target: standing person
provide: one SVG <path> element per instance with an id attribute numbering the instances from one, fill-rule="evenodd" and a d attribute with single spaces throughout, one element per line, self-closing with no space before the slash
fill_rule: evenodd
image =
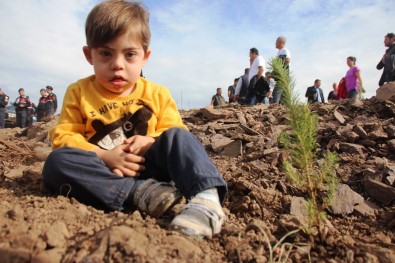
<path id="1" fill-rule="evenodd" d="M 28 123 L 27 117 L 28 113 L 28 106 L 29 108 L 31 102 L 30 101 L 29 96 L 26 96 L 23 88 L 18 89 L 19 97 L 15 100 L 14 105 L 16 109 L 16 118 L 17 126 L 22 128 L 26 128 Z"/>
<path id="2" fill-rule="evenodd" d="M 53 92 L 53 87 L 51 86 L 46 86 L 46 90 L 48 95 L 47 96 L 48 110 L 47 114 L 48 116 L 53 115 L 56 113 L 58 105 L 57 97 Z"/>
<path id="3" fill-rule="evenodd" d="M 9 96 L 8 96 L 3 92 L 1 88 L 0 89 L 0 129 L 6 128 L 5 127 L 5 108 L 7 105 L 9 101 Z"/>
<path id="4" fill-rule="evenodd" d="M 333 86 L 333 90 L 329 92 L 327 100 L 328 98 L 328 101 L 331 100 L 338 100 L 338 85 L 335 81 L 335 83 L 333 83 L 332 88 Z"/>
<path id="5" fill-rule="evenodd" d="M 307 88 L 305 96 L 308 100 L 308 103 L 314 103 L 316 102 L 321 103 L 325 103 L 325 101 L 322 89 L 320 88 L 321 84 L 321 80 L 317 79 L 316 79 L 313 86 Z"/>
<path id="6" fill-rule="evenodd" d="M 382 86 L 385 82 L 395 81 L 395 61 L 394 63 L 395 57 L 395 34 L 393 33 L 388 33 L 384 38 L 384 43 L 385 47 L 389 47 L 388 48 L 382 58 L 379 62 L 376 67 L 379 71 L 383 69 L 383 72 L 379 81 L 379 86 Z"/>
<path id="7" fill-rule="evenodd" d="M 235 78 L 234 80 L 234 84 L 228 87 L 228 99 L 229 103 L 236 102 L 235 92 L 235 88 L 236 88 L 238 82 L 238 78 Z"/>
<path id="8" fill-rule="evenodd" d="M 249 85 L 246 100 L 246 104 L 253 105 L 255 105 L 257 101 L 256 102 L 255 86 L 261 84 L 257 82 L 264 81 L 263 76 L 265 68 L 265 61 L 263 57 L 259 55 L 259 51 L 255 48 L 251 48 L 250 51 L 249 55 L 250 59 L 250 68 L 248 77 L 249 79 Z"/>
<path id="9" fill-rule="evenodd" d="M 266 102 L 265 100 L 265 104 L 267 104 L 271 103 L 273 91 L 275 87 L 276 82 L 275 81 L 273 77 L 271 72 L 266 72 L 265 75 L 266 82 L 267 82 L 269 86 L 269 90 L 266 96 L 267 100 Z"/>
<path id="10" fill-rule="evenodd" d="M 347 64 L 349 68 L 349 69 L 346 74 L 345 78 L 345 82 L 347 94 L 347 99 L 353 99 L 357 97 L 358 93 L 364 93 L 365 91 L 363 85 L 360 69 L 360 68 L 355 65 L 356 63 L 356 58 L 352 56 L 351 56 L 347 58 Z"/>
<path id="11" fill-rule="evenodd" d="M 43 118 L 47 117 L 47 110 L 48 106 L 47 99 L 47 94 L 46 89 L 40 89 L 40 93 L 41 97 L 40 96 L 39 102 L 36 109 L 37 119 L 39 122 L 43 120 Z"/>
<path id="12" fill-rule="evenodd" d="M 249 81 L 248 74 L 249 76 L 249 68 L 245 68 L 245 70 L 244 75 L 240 76 L 236 86 L 235 93 L 237 101 L 240 104 L 245 104 L 246 96 L 248 91 Z"/>
<path id="13" fill-rule="evenodd" d="M 217 106 L 221 106 L 226 105 L 226 102 L 223 96 L 222 95 L 222 88 L 218 88 L 217 87 L 216 94 L 212 96 L 211 102 L 210 105 Z"/>
<path id="14" fill-rule="evenodd" d="M 36 105 L 33 103 L 31 101 L 27 109 L 26 128 L 27 127 L 28 127 L 32 125 L 34 121 L 34 118 L 36 114 Z"/>
<path id="15" fill-rule="evenodd" d="M 288 48 L 285 47 L 286 42 L 286 38 L 283 36 L 281 36 L 277 38 L 275 45 L 278 50 L 277 57 L 281 58 L 283 60 L 285 68 L 289 71 L 289 69 L 291 61 L 291 54 Z M 280 103 L 283 91 L 280 87 L 275 87 L 272 93 L 272 98 L 271 103 L 276 103 L 276 104 Z"/>
<path id="16" fill-rule="evenodd" d="M 63 194 L 93 206 L 113 210 L 123 210 L 129 208 L 134 208 L 153 217 L 160 217 L 175 205 L 183 195 L 189 201 L 170 223 L 170 229 L 194 236 L 209 237 L 220 232 L 225 216 L 221 204 L 227 192 L 227 184 L 208 156 L 203 146 L 183 123 L 175 102 L 168 89 L 139 76 L 142 68 L 147 62 L 151 53 L 149 46 L 150 40 L 149 17 L 148 11 L 139 3 L 116 0 L 100 2 L 90 12 L 87 18 L 85 27 L 87 46 L 82 48 L 88 62 L 92 65 L 95 74 L 70 85 L 65 93 L 63 105 L 57 125 L 49 132 L 54 151 L 48 156 L 43 169 L 43 182 L 51 189 L 59 193 L 66 186 L 70 187 Z"/>

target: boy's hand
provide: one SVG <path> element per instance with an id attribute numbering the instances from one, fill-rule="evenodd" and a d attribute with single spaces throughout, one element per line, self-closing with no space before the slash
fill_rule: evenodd
<path id="1" fill-rule="evenodd" d="M 145 170 L 145 166 L 143 164 L 145 160 L 143 157 L 130 152 L 129 151 L 129 145 L 125 144 L 122 144 L 110 150 L 105 150 L 98 148 L 94 151 L 100 159 L 104 161 L 109 168 L 117 175 L 122 176 L 130 176 L 134 177 L 139 176 L 140 172 L 141 171 Z"/>
<path id="2" fill-rule="evenodd" d="M 153 138 L 148 136 L 136 135 L 129 138 L 124 141 L 124 144 L 128 145 L 128 149 L 127 152 L 137 155 L 143 155 L 150 147 L 154 142 L 156 140 Z"/>

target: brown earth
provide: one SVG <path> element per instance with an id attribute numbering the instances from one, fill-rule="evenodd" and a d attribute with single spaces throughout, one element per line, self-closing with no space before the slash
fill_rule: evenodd
<path id="1" fill-rule="evenodd" d="M 311 106 L 311 110 L 318 114 L 320 123 L 317 154 L 319 160 L 327 149 L 337 152 L 340 160 L 335 172 L 341 182 L 354 190 L 351 195 L 339 198 L 339 206 L 350 202 L 352 206 L 336 214 L 329 211 L 322 241 L 314 234 L 308 235 L 301 231 L 289 236 L 284 240 L 285 246 L 275 246 L 284 235 L 303 226 L 304 219 L 298 208 L 291 213 L 291 206 L 297 198 L 306 196 L 288 182 L 281 168 L 281 163 L 287 156 L 278 143 L 279 133 L 287 129 L 284 107 L 278 105 L 246 107 L 231 105 L 218 109 L 205 109 L 181 111 L 184 121 L 205 146 L 210 156 L 228 183 L 230 191 L 223 205 L 228 218 L 220 234 L 210 239 L 197 239 L 166 230 L 169 222 L 180 207 L 176 206 L 166 217 L 156 220 L 136 212 L 114 212 L 108 213 L 80 203 L 76 200 L 52 194 L 41 188 L 41 169 L 50 150 L 47 133 L 57 120 L 36 124 L 24 130 L 18 128 L 0 130 L 0 262 L 277 262 L 271 259 L 271 249 L 276 260 L 290 247 L 289 259 L 282 258 L 278 262 L 309 262 L 309 256 L 312 262 L 395 262 L 395 256 L 395 196 L 394 184 L 395 168 L 395 104 L 392 100 L 378 101 L 374 99 L 353 103 L 346 101 Z M 364 197 L 353 200 L 354 195 Z"/>

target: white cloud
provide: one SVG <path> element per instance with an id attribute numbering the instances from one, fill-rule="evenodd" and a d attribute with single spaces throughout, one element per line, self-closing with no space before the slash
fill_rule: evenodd
<path id="1" fill-rule="evenodd" d="M 1 55 L 2 59 L 0 63 L 1 71 L 0 84 L 12 99 L 16 99 L 18 88 L 23 87 L 34 102 L 40 97 L 39 90 L 47 85 L 52 85 L 56 94 L 61 98 L 67 86 L 72 82 L 90 73 L 90 68 L 84 60 L 81 49 L 84 44 L 84 23 L 85 13 L 83 17 L 78 15 L 92 5 L 87 1 L 59 1 L 55 0 L 47 1 L 20 1 L 1 1 L 0 6 L 0 36 L 2 40 L 0 44 Z"/>
<path id="2" fill-rule="evenodd" d="M 364 0 L 358 2 L 341 0 L 323 1 L 306 0 L 302 1 L 292 1 L 288 0 L 270 1 L 253 0 L 247 1 L 196 1 L 143 1 L 151 11 L 152 53 L 151 59 L 144 69 L 144 73 L 148 78 L 169 88 L 181 108 L 202 107 L 208 104 L 217 87 L 225 89 L 232 84 L 234 78 L 240 76 L 248 65 L 248 52 L 251 47 L 257 47 L 267 60 L 277 53 L 274 44 L 276 37 L 284 34 L 287 38 L 287 47 L 292 51 L 292 69 L 297 80 L 297 89 L 302 96 L 307 88 L 317 78 L 321 79 L 325 93 L 329 92 L 334 81 L 339 81 L 348 69 L 345 62 L 347 56 L 352 55 L 357 57 L 357 63 L 361 68 L 368 97 L 374 95 L 381 72 L 375 69 L 376 64 L 384 52 L 383 38 L 386 33 L 394 31 L 395 18 L 388 7 L 387 1 L 381 0 L 376 1 Z M 81 49 L 85 43 L 84 30 L 85 18 L 95 2 L 75 0 L 64 1 L 54 0 L 41 1 L 16 0 L 0 2 L 0 85 L 12 99 L 16 98 L 18 88 L 23 87 L 35 102 L 39 99 L 39 89 L 49 84 L 53 86 L 57 95 L 61 97 L 69 84 L 92 73 L 92 68 L 84 59 Z"/>

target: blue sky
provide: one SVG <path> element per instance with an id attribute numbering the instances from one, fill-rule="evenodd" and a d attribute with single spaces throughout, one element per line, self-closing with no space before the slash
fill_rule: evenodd
<path id="1" fill-rule="evenodd" d="M 287 37 L 287 46 L 292 53 L 291 69 L 296 79 L 296 89 L 300 95 L 300 101 L 305 101 L 304 94 L 307 87 L 312 85 L 315 79 L 321 79 L 325 95 L 331 90 L 332 83 L 340 80 L 347 71 L 346 58 L 351 55 L 357 57 L 357 64 L 361 70 L 367 97 L 374 96 L 381 71 L 374 69 L 385 50 L 383 43 L 385 33 L 395 32 L 395 18 L 392 8 L 394 0 L 361 1 L 333 0 L 324 1 L 304 0 L 293 1 L 287 0 L 269 1 L 203 0 L 177 1 L 173 0 L 155 1 L 142 1 L 151 13 L 152 53 L 150 60 L 144 69 L 144 75 L 149 79 L 168 87 L 177 103 L 178 107 L 184 109 L 206 107 L 218 86 L 225 90 L 233 83 L 233 79 L 240 76 L 249 64 L 248 52 L 251 47 L 257 47 L 262 55 L 267 61 L 277 54 L 274 43 L 277 37 L 283 35 Z M 84 31 L 84 24 L 87 14 L 97 1 L 81 0 L 15 0 L 0 1 L 0 86 L 14 101 L 17 96 L 17 91 L 21 86 L 36 104 L 40 96 L 39 90 L 47 85 L 53 86 L 55 92 L 61 100 L 68 85 L 93 73 L 92 67 L 84 60 L 81 47 L 85 44 Z"/>

